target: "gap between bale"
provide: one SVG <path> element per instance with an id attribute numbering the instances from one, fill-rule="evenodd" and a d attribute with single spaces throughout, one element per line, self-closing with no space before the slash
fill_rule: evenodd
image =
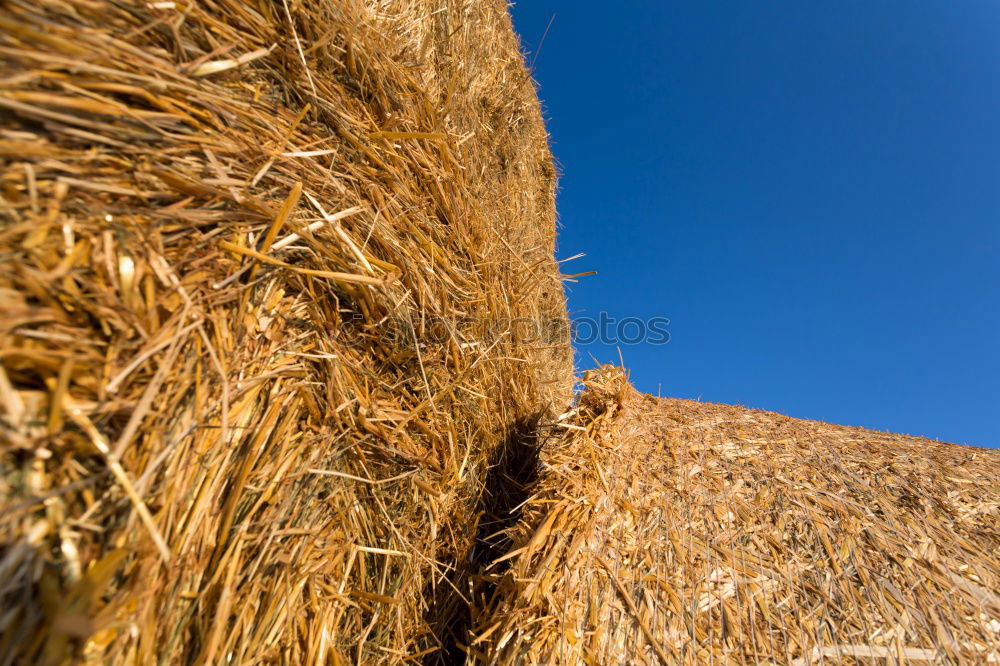
<path id="1" fill-rule="evenodd" d="M 484 602 L 492 597 L 496 580 L 503 570 L 503 565 L 497 566 L 495 561 L 506 553 L 510 544 L 508 532 L 518 521 L 523 505 L 529 498 L 537 478 L 540 415 L 535 415 L 514 425 L 491 459 L 482 494 L 470 519 L 475 528 L 475 536 L 468 552 L 447 563 L 452 572 L 445 584 L 439 583 L 427 592 L 429 600 L 427 620 L 441 646 L 439 651 L 426 655 L 424 664 L 443 664 L 462 663 L 470 652 L 469 631 L 478 620 L 475 614 L 485 613 Z"/>

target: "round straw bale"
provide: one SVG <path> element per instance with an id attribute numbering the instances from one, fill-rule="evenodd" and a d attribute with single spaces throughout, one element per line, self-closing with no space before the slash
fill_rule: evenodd
<path id="1" fill-rule="evenodd" d="M 488 571 L 496 588 L 479 610 L 470 643 L 483 662 L 502 664 L 750 663 L 759 664 L 1000 663 L 1000 455 L 994 451 L 794 419 L 763 411 L 644 396 L 631 389 L 622 371 L 605 367 L 588 375 L 580 402 L 541 446 L 538 484 L 517 525 L 508 532 L 507 550 Z"/>
<path id="2" fill-rule="evenodd" d="M 6 0 L 0 17 L 0 663 L 393 663 L 442 650 L 442 610 L 433 603 L 468 558 L 491 460 L 513 431 L 546 413 L 564 410 L 573 379 L 561 277 L 553 257 L 555 173 L 537 100 L 503 2 L 329 0 L 113 2 L 109 0 Z"/>

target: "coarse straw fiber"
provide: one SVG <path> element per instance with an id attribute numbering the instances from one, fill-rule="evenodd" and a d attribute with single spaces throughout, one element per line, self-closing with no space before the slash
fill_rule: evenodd
<path id="1" fill-rule="evenodd" d="M 538 105 L 503 0 L 173 0 L 2 0 L 0 18 L 0 663 L 390 663 L 432 661 L 463 639 L 460 619 L 468 600 L 470 547 L 481 530 L 488 473 L 533 420 L 565 410 L 573 377 L 561 277 L 553 257 L 555 174 Z M 514 329 L 524 322 L 546 326 L 542 336 Z"/>
<path id="2" fill-rule="evenodd" d="M 1000 452 L 793 419 L 761 411 L 644 396 L 631 389 L 622 371 L 607 367 L 588 374 L 579 403 L 561 419 L 541 448 L 538 484 L 510 538 L 509 551 L 489 570 L 496 580 L 496 595 L 479 609 L 471 645 L 479 660 L 499 664 L 1000 664 Z"/>

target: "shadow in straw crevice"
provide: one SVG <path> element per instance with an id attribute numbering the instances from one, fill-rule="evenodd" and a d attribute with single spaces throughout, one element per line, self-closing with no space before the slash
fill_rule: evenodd
<path id="1" fill-rule="evenodd" d="M 481 624 L 481 615 L 488 614 L 496 583 L 509 565 L 507 561 L 495 562 L 511 548 L 507 532 L 519 521 L 522 507 L 532 494 L 538 475 L 538 455 L 541 442 L 540 415 L 516 421 L 492 456 L 483 491 L 470 518 L 476 532 L 470 550 L 445 562 L 451 572 L 446 580 L 424 591 L 428 609 L 425 617 L 439 648 L 424 658 L 425 666 L 467 663 L 471 628 Z"/>

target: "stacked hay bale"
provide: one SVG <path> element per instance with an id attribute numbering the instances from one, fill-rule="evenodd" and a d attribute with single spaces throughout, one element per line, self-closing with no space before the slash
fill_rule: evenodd
<path id="1" fill-rule="evenodd" d="M 81 657 L 95 663 L 381 663 L 431 656 L 450 638 L 440 633 L 465 593 L 457 585 L 476 531 L 487 469 L 519 427 L 567 400 L 572 368 L 560 278 L 554 259 L 554 172 L 538 105 L 502 0 L 347 0 L 112 2 L 104 0 L 6 0 L 0 23 L 0 663 L 57 663 Z"/>
<path id="2" fill-rule="evenodd" d="M 537 490 L 511 534 L 510 550 L 492 568 L 498 583 L 495 597 L 481 609 L 471 645 L 478 659 L 497 664 L 726 663 L 780 664 L 857 663 L 1000 664 L 1000 453 L 799 420 L 747 409 L 652 398 L 635 393 L 619 370 L 607 368 L 590 374 L 578 406 L 560 421 L 562 432 L 543 445 Z"/>

